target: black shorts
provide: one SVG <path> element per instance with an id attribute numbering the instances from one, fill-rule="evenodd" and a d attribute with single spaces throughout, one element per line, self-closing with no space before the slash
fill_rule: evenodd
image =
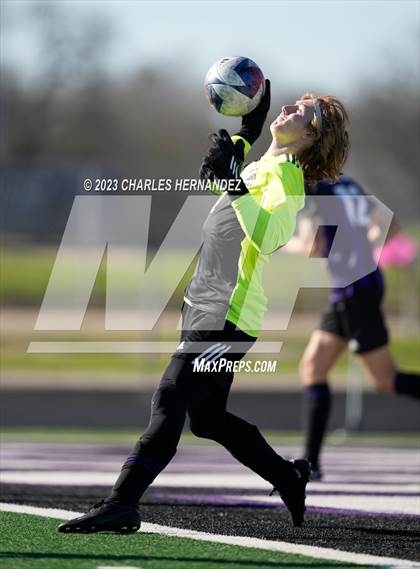
<path id="1" fill-rule="evenodd" d="M 248 335 L 226 319 L 224 314 L 215 314 L 203 311 L 184 303 L 182 309 L 182 329 L 180 342 L 173 356 L 192 362 L 196 357 L 211 361 L 215 361 L 222 357 L 232 361 L 240 360 L 250 349 L 257 339 Z"/>
<path id="2" fill-rule="evenodd" d="M 371 351 L 388 344 L 388 332 L 381 309 L 381 303 L 383 296 L 383 289 L 379 287 L 358 289 L 352 297 L 331 304 L 329 310 L 323 314 L 319 327 L 320 330 L 333 334 L 349 341 L 349 346 L 352 351 L 359 354 Z"/>

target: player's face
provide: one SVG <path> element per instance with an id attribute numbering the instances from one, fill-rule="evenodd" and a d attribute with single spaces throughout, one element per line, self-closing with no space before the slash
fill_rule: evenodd
<path id="1" fill-rule="evenodd" d="M 315 116 L 314 103 L 312 99 L 300 100 L 293 104 L 283 106 L 280 113 L 272 123 L 270 129 L 275 138 L 285 143 L 291 143 L 296 142 L 308 136 L 308 125 Z"/>

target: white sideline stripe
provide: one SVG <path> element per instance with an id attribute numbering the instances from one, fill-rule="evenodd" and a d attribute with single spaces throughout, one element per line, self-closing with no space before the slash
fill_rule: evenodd
<path id="1" fill-rule="evenodd" d="M 379 482 L 383 483 L 403 485 L 402 484 L 418 483 L 419 478 L 418 474 L 396 474 L 374 473 L 373 474 L 367 473 L 354 473 L 346 475 L 338 473 L 336 474 L 331 474 L 327 473 L 323 482 L 332 483 L 368 483 L 374 484 Z M 378 485 L 378 490 L 380 489 Z"/>
<path id="2" fill-rule="evenodd" d="M 204 474 L 198 473 L 179 473 L 161 472 L 152 486 L 203 488 L 230 488 L 251 490 L 256 489 L 268 489 L 268 484 L 254 473 L 229 473 L 225 474 L 211 473 Z M 6 483 L 72 485 L 113 485 L 119 472 L 119 466 L 114 471 L 104 472 L 79 470 L 75 471 L 54 470 L 42 471 L 25 471 L 15 470 L 3 471 L 0 475 L 0 479 Z M 308 489 L 327 490 L 331 489 L 339 491 L 349 488 L 360 487 L 360 491 L 372 491 L 372 486 L 377 492 L 387 486 L 375 484 L 379 477 L 370 478 L 353 476 L 350 481 L 341 477 L 329 475 L 326 482 L 311 482 Z M 408 484 L 413 485 L 408 487 L 418 490 L 418 476 L 412 475 L 404 477 L 396 475 L 392 477 L 381 477 L 381 481 L 395 485 L 396 491 L 404 491 Z M 364 484 L 357 486 L 358 482 L 372 481 L 372 485 Z M 405 481 L 406 485 L 400 484 Z"/>
<path id="3" fill-rule="evenodd" d="M 154 524 L 142 523 L 142 531 L 146 533 L 153 533 L 198 540 L 275 551 L 292 554 L 303 555 L 316 558 L 353 563 L 363 565 L 369 565 L 399 569 L 420 569 L 420 564 L 412 561 L 350 552 L 314 546 L 310 546 L 279 541 L 266 540 L 258 538 L 220 535 Z M 78 512 L 56 509 L 43 508 L 5 503 L 0 503 L 0 511 L 28 514 L 65 520 L 69 520 L 82 514 Z"/>
<path id="4" fill-rule="evenodd" d="M 35 482 L 43 484 L 45 479 L 49 481 L 52 473 L 57 476 L 57 482 L 66 485 L 62 478 L 68 479 L 68 484 L 74 484 L 75 476 L 80 484 L 81 477 L 86 476 L 86 484 L 101 485 L 98 481 L 103 475 L 104 482 L 108 481 L 110 476 L 117 477 L 120 470 L 121 462 L 100 463 L 101 468 L 107 467 L 102 472 L 94 471 L 83 471 L 88 462 L 93 467 L 98 467 L 98 462 L 84 461 L 71 462 L 75 470 L 64 470 L 68 466 L 68 462 L 41 463 L 37 461 L 28 461 L 23 464 L 18 461 L 8 461 L 8 468 L 18 468 L 20 470 L 0 472 L 0 479 L 5 482 L 14 483 L 28 483 Z M 420 483 L 394 484 L 380 484 L 342 483 L 323 481 L 321 482 L 311 482 L 307 488 L 308 495 L 314 490 L 318 493 L 343 492 L 351 494 L 380 492 L 392 495 L 402 492 L 415 495 L 420 493 Z M 260 479 L 247 474 L 240 473 L 231 475 L 227 474 L 222 475 L 209 471 L 205 476 L 205 485 L 201 484 L 203 474 L 195 472 L 188 473 L 188 487 L 204 487 L 213 488 L 220 487 L 252 490 L 268 488 L 267 483 Z M 154 487 L 165 486 L 177 488 L 187 486 L 185 474 L 166 471 L 159 476 L 154 483 Z M 232 480 L 227 476 L 235 476 Z M 38 470 L 30 470 L 34 467 Z"/>
<path id="5" fill-rule="evenodd" d="M 332 495 L 312 495 L 309 489 L 314 483 L 309 486 L 307 502 L 308 506 L 338 509 L 351 509 L 356 511 L 365 512 L 420 515 L 420 501 L 418 497 L 412 496 L 360 496 L 348 494 Z M 98 486 L 112 486 L 116 477 L 116 473 L 74 472 L 20 472 L 13 476 L 11 472 L 4 472 L 1 478 L 3 482 L 15 483 L 70 486 L 74 485 L 79 486 L 93 485 Z M 153 488 L 165 487 L 212 488 L 261 489 L 269 490 L 268 484 L 254 475 L 230 476 L 211 476 L 199 475 L 181 476 L 162 473 L 153 484 Z M 254 495 L 253 499 L 257 502 L 275 504 L 275 498 Z M 236 495 L 235 498 L 250 499 L 250 496 L 240 496 Z M 319 487 L 324 488 L 323 483 L 319 483 Z M 228 479 L 231 484 L 226 484 Z"/>
<path id="6" fill-rule="evenodd" d="M 88 459 L 36 460 L 28 460 L 15 458 L 7 460 L 4 456 L 0 461 L 3 467 L 9 469 L 2 471 L 6 474 L 38 472 L 42 474 L 42 471 L 61 472 L 70 476 L 72 472 L 85 473 L 119 473 L 121 466 L 122 459 L 111 461 L 101 461 Z M 380 491 L 385 490 L 385 484 L 395 487 L 395 491 L 406 491 L 407 486 L 413 491 L 420 492 L 419 475 L 415 473 L 388 475 L 381 473 L 374 474 L 357 472 L 344 474 L 328 472 L 322 480 L 321 486 L 314 486 L 315 482 L 311 484 L 312 488 L 341 490 L 351 486 L 363 490 L 362 485 L 366 491 Z M 243 469 L 230 464 L 224 465 L 213 464 L 181 463 L 174 462 L 164 473 L 168 483 L 172 485 L 185 485 L 182 480 L 191 477 L 195 480 L 199 481 L 201 477 L 205 476 L 209 478 L 209 482 L 201 485 L 206 486 L 221 482 L 229 487 L 236 485 L 232 478 L 237 476 L 240 484 L 261 488 L 266 487 L 265 483 L 250 476 L 248 481 L 243 473 Z M 381 482 L 380 486 L 376 485 L 379 480 Z M 206 476 L 202 473 L 207 471 Z"/>
<path id="7" fill-rule="evenodd" d="M 420 484 L 407 484 L 403 485 L 391 484 L 385 484 L 381 485 L 373 484 L 331 483 L 325 482 L 311 482 L 307 488 L 307 491 L 316 490 L 318 493 L 322 491 L 329 492 L 347 492 L 355 494 L 360 493 L 370 493 L 377 492 L 393 494 L 397 494 L 401 492 L 413 494 L 420 494 Z"/>

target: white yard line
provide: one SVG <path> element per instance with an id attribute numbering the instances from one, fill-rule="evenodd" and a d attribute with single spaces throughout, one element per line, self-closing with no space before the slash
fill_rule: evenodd
<path id="1" fill-rule="evenodd" d="M 27 458 L 16 456 L 0 455 L 0 462 L 3 468 L 20 470 L 35 469 L 64 470 L 68 469 L 89 470 L 94 467 L 98 470 L 114 469 L 118 473 L 124 460 L 124 457 L 106 460 L 102 457 L 94 456 L 87 458 L 77 456 L 59 457 L 48 459 L 44 456 Z M 415 478 L 420 469 L 420 464 L 408 466 L 385 465 L 355 468 L 331 466 L 323 464 L 324 478 L 331 481 L 340 477 L 340 479 L 358 477 L 375 482 L 384 476 L 404 481 L 407 477 Z M 202 473 L 206 472 L 239 474 L 245 472 L 241 464 L 217 462 L 216 456 L 214 461 L 207 462 L 199 458 L 189 461 L 174 460 L 165 471 L 172 474 L 193 472 Z"/>
<path id="2" fill-rule="evenodd" d="M 257 475 L 251 472 L 247 473 L 180 473 L 162 472 L 154 482 L 154 486 L 200 488 L 268 489 L 268 484 Z M 53 470 L 43 471 L 29 471 L 11 470 L 3 471 L 0 475 L 1 480 L 5 483 L 41 484 L 56 485 L 91 485 L 102 486 L 113 485 L 119 472 L 118 470 L 107 472 L 78 470 L 78 471 Z M 378 476 L 369 477 L 366 475 L 354 476 L 348 481 L 339 476 L 331 476 L 326 477 L 326 481 L 319 484 L 310 483 L 314 489 L 328 489 L 333 483 L 335 489 L 345 489 L 347 484 L 353 486 L 361 482 L 371 482 L 374 486 L 378 481 Z M 418 486 L 419 476 L 414 474 L 389 475 L 385 473 L 380 476 L 380 481 L 389 485 L 398 484 L 401 491 L 406 487 L 401 484 Z M 381 485 L 376 485 L 377 492 L 381 490 Z"/>
<path id="3" fill-rule="evenodd" d="M 14 471 L 9 469 L 19 467 L 18 463 L 14 465 L 10 461 L 6 464 L 9 470 L 0 472 L 0 481 L 7 483 L 23 483 L 42 484 L 49 483 L 53 475 L 55 484 L 70 485 L 77 483 L 83 485 L 83 481 L 92 485 L 112 484 L 111 478 L 117 479 L 120 469 L 118 465 L 91 464 L 97 468 L 90 470 L 83 470 L 83 463 L 72 463 L 72 470 L 65 469 L 69 465 L 45 465 L 34 462 L 32 466 L 27 464 Z M 239 472 L 234 474 L 208 471 L 205 475 L 201 472 L 206 469 L 202 467 L 200 472 L 191 471 L 187 474 L 170 472 L 170 467 L 154 481 L 153 487 L 162 487 L 229 488 L 253 490 L 260 490 L 269 489 L 268 484 L 258 477 L 250 473 Z M 317 494 L 334 492 L 351 494 L 382 493 L 392 495 L 397 495 L 401 492 L 415 495 L 420 494 L 420 483 L 409 482 L 402 478 L 400 481 L 406 484 L 384 484 L 349 482 L 331 482 L 327 480 L 320 482 L 311 482 L 307 489 L 309 494 L 315 490 Z M 102 471 L 98 471 L 98 466 L 102 467 Z M 205 477 L 204 484 L 202 484 L 204 475 Z"/>
<path id="4" fill-rule="evenodd" d="M 327 548 L 297 544 L 279 541 L 273 541 L 250 537 L 228 536 L 218 535 L 172 527 L 163 526 L 155 524 L 142 523 L 142 531 L 144 532 L 218 543 L 282 552 L 283 553 L 305 555 L 313 558 L 384 567 L 395 569 L 420 569 L 420 564 L 416 562 L 388 557 L 381 557 L 372 555 L 349 552 Z M 0 503 L 0 511 L 27 514 L 67 520 L 82 514 L 78 512 L 72 512 L 65 510 L 41 508 L 4 503 Z"/>

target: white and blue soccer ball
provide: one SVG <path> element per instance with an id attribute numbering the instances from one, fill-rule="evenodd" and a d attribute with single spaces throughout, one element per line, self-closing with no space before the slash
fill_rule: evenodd
<path id="1" fill-rule="evenodd" d="M 255 62 L 248 58 L 239 56 L 225 57 L 215 63 L 208 71 L 205 78 L 204 85 L 207 97 L 211 105 L 220 113 L 229 116 L 243 116 L 249 113 L 257 107 L 264 93 L 265 85 L 265 81 L 264 76 L 261 70 Z"/>

